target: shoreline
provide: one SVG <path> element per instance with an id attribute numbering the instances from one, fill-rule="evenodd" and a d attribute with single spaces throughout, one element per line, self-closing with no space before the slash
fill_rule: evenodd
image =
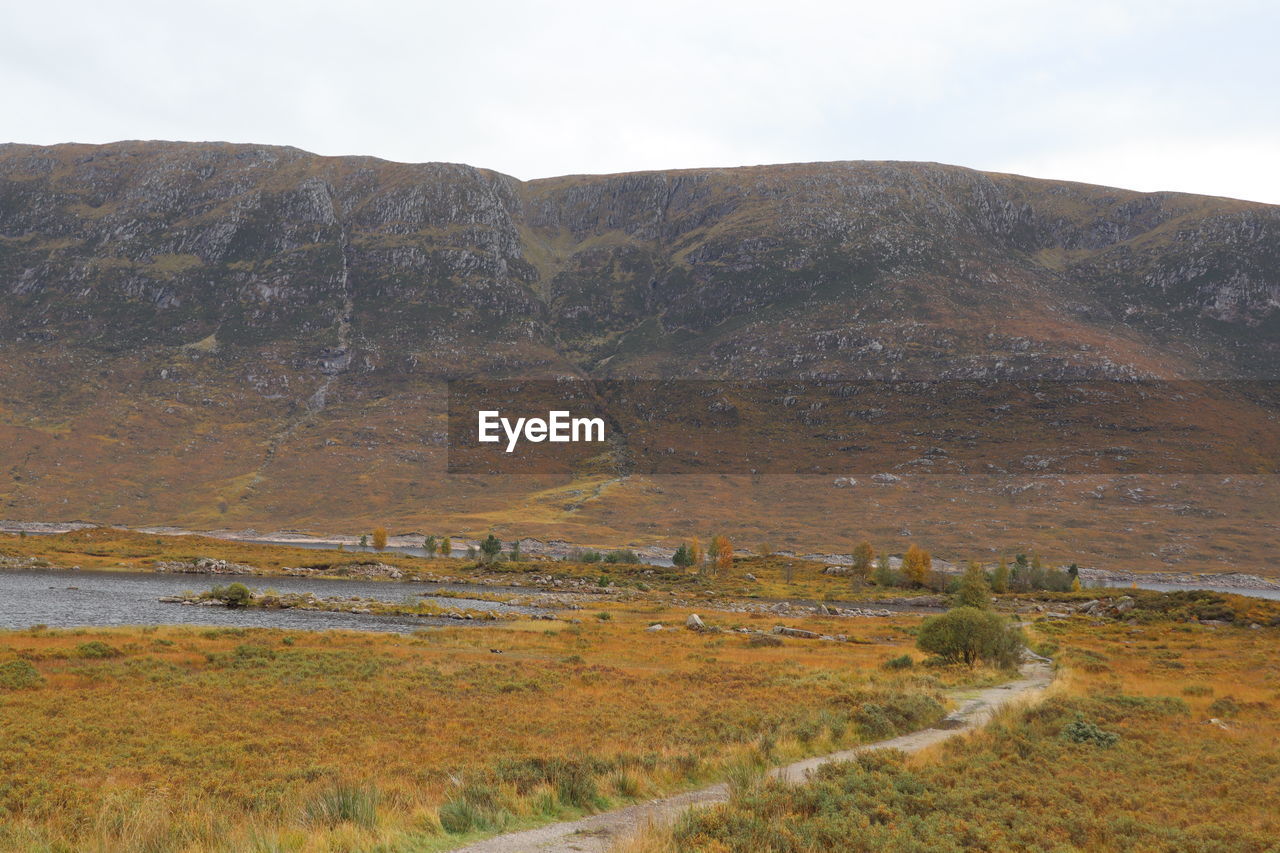
<path id="1" fill-rule="evenodd" d="M 1119 587 L 1140 583 L 1152 583 L 1195 589 L 1207 584 L 1232 589 L 1280 592 L 1280 580 L 1238 570 L 1215 572 L 1103 569 L 1095 567 L 1080 567 L 1081 581 Z M 360 554 L 359 536 L 339 534 L 310 534 L 292 530 L 260 532 L 255 529 L 198 531 L 174 526 L 133 527 L 106 525 L 145 534 L 165 536 L 197 536 L 234 542 L 314 548 L 355 549 L 349 553 Z M 96 523 L 79 520 L 64 522 L 26 522 L 0 519 L 0 533 L 50 535 L 103 526 Z M 528 537 L 519 540 L 521 549 L 526 555 L 561 559 L 578 550 L 610 550 L 605 546 L 584 546 L 557 539 L 544 540 Z M 672 549 L 655 546 L 624 547 L 636 553 L 643 563 L 661 566 L 671 564 Z M 838 565 L 847 564 L 850 558 L 846 554 L 796 553 L 780 550 L 777 555 Z M 387 551 L 420 550 L 423 533 L 388 536 Z M 478 540 L 456 538 L 452 554 L 465 555 L 467 547 L 478 547 Z M 959 573 L 958 564 L 935 558 L 935 568 L 942 573 Z M 748 549 L 741 549 L 743 555 L 754 554 Z"/>

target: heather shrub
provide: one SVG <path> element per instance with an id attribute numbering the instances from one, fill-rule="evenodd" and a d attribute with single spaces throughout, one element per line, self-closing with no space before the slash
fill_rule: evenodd
<path id="1" fill-rule="evenodd" d="M 908 654 L 904 654 L 885 661 L 881 664 L 882 668 L 891 671 L 909 669 L 914 666 L 914 659 Z"/>
<path id="2" fill-rule="evenodd" d="M 123 654 L 120 650 L 102 641 L 95 640 L 77 645 L 75 652 L 76 657 L 88 659 L 101 659 L 118 657 Z"/>
<path id="3" fill-rule="evenodd" d="M 32 664 L 28 660 L 16 659 L 0 663 L 0 689 L 27 689 L 37 687 L 43 682 L 43 678 Z"/>

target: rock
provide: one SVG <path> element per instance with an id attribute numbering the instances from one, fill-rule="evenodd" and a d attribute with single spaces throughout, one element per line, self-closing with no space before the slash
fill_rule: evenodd
<path id="1" fill-rule="evenodd" d="M 888 473 L 878 473 L 871 476 L 872 481 L 879 484 L 893 484 L 901 482 L 902 478 L 896 475 Z"/>
<path id="2" fill-rule="evenodd" d="M 251 566 L 219 559 L 201 557 L 188 561 L 159 561 L 152 566 L 155 572 L 163 573 L 233 574 L 238 575 L 253 574 L 256 570 Z"/>
<path id="3" fill-rule="evenodd" d="M 647 627 L 644 631 L 651 632 L 658 632 L 664 630 L 664 626 L 660 623 L 656 623 Z"/>
<path id="4" fill-rule="evenodd" d="M 745 580 L 753 582 L 757 582 L 757 579 L 755 575 L 751 573 L 747 573 L 743 576 Z"/>
<path id="5" fill-rule="evenodd" d="M 822 635 L 816 632 L 785 626 L 777 625 L 772 629 L 772 633 L 787 636 L 808 639 L 819 639 Z"/>
<path id="6" fill-rule="evenodd" d="M 705 632 L 708 628 L 698 614 L 690 614 L 686 621 L 685 627 L 690 630 L 701 632 Z"/>
<path id="7" fill-rule="evenodd" d="M 851 567 L 838 565 L 828 565 L 824 567 L 822 574 L 826 575 L 844 577 L 852 575 L 854 570 Z"/>

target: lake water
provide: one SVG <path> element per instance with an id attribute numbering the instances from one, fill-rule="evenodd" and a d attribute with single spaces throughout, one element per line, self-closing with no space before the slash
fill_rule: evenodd
<path id="1" fill-rule="evenodd" d="M 395 603 L 425 600 L 444 606 L 536 616 L 545 611 L 477 599 L 430 596 L 429 592 L 537 594 L 530 588 L 389 581 L 336 580 L 289 577 L 269 577 L 56 570 L 0 571 L 0 629 L 23 629 L 38 623 L 56 627 L 170 624 L 235 627 L 268 627 L 301 630 L 331 629 L 406 632 L 430 626 L 467 624 L 452 619 L 294 610 L 267 610 L 188 606 L 159 602 L 160 598 L 238 581 L 255 590 L 273 589 L 282 593 L 312 593 L 319 597 L 359 597 Z M 1160 590 L 1201 588 L 1280 600 L 1280 590 L 1242 590 L 1208 584 L 1194 587 L 1146 582 L 1139 587 Z"/>
<path id="2" fill-rule="evenodd" d="M 1137 584 L 1139 588 L 1161 591 L 1200 590 L 1206 590 L 1274 600 L 1280 600 L 1280 590 L 1274 589 L 1243 589 L 1209 583 L 1189 585 L 1142 582 Z"/>
<path id="3" fill-rule="evenodd" d="M 404 632 L 435 625 L 461 626 L 468 623 L 437 617 L 392 616 L 293 610 L 233 609 L 162 603 L 158 599 L 188 591 L 204 591 L 214 586 L 238 581 L 255 590 L 273 589 L 282 593 L 312 593 L 319 597 L 360 597 L 396 603 L 425 600 L 446 607 L 535 615 L 544 611 L 476 599 L 422 595 L 436 590 L 464 593 L 530 593 L 528 589 L 452 584 L 339 580 L 287 577 L 255 577 L 101 571 L 25 570 L 0 572 L 0 629 L 23 629 L 35 624 L 62 627 L 163 624 L 183 624 L 230 627 L 267 627 L 306 630 L 333 629 Z"/>

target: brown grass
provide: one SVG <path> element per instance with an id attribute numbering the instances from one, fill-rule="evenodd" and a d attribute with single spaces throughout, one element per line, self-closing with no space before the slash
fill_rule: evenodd
<path id="1" fill-rule="evenodd" d="M 0 744 L 1 849 L 28 849 L 49 844 L 99 850 L 372 849 L 430 849 L 467 836 L 441 834 L 438 809 L 473 783 L 491 788 L 502 803 L 501 826 L 521 825 L 711 781 L 733 760 L 759 755 L 763 738 L 770 743 L 769 759 L 779 761 L 858 741 L 858 727 L 848 721 L 863 701 L 890 702 L 995 675 L 945 671 L 888 675 L 877 666 L 908 640 L 882 619 L 842 625 L 866 644 L 786 640 L 781 648 L 751 648 L 742 635 L 642 630 L 654 620 L 680 625 L 688 611 L 610 605 L 610 620 L 586 619 L 580 624 L 518 623 L 419 632 L 411 636 L 179 628 L 8 632 L 0 635 L 0 661 L 27 660 L 43 680 L 35 687 L 0 691 L 6 729 Z M 501 773 L 502 765 L 532 759 L 586 766 L 599 799 L 577 800 L 544 781 L 522 788 Z M 371 804 L 372 824 L 317 825 L 307 814 L 343 795 Z M 792 623 L 830 630 L 829 621 Z M 871 644 L 888 631 L 903 639 Z"/>

